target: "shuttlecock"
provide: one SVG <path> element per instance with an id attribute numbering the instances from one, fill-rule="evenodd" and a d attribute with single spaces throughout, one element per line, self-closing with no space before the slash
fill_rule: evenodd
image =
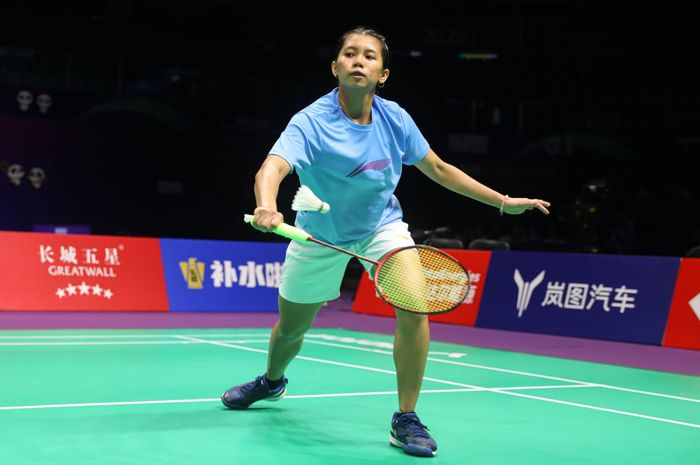
<path id="1" fill-rule="evenodd" d="M 311 189 L 304 185 L 301 185 L 294 197 L 292 204 L 292 209 L 295 211 L 316 211 L 325 214 L 329 212 L 331 207 L 328 203 L 324 202 L 315 195 Z"/>

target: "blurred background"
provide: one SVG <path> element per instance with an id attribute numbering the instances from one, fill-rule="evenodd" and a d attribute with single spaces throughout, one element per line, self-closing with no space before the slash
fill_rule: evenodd
<path id="1" fill-rule="evenodd" d="M 253 175 L 292 115 L 334 87 L 330 64 L 337 39 L 346 30 L 362 23 L 386 35 L 392 55 L 390 80 L 380 94 L 408 110 L 437 154 L 487 185 L 512 196 L 540 197 L 552 201 L 552 215 L 499 216 L 497 210 L 457 196 L 432 183 L 415 169 L 406 167 L 397 195 L 417 239 L 440 238 L 465 247 L 481 239 L 507 242 L 511 250 L 527 250 L 681 256 L 700 243 L 700 89 L 699 12 L 658 3 L 558 1 L 430 1 L 420 6 L 394 1 L 353 4 L 313 1 L 280 3 L 213 0 L 102 0 L 58 2 L 29 0 L 2 3 L 0 14 L 0 230 L 39 231 L 42 225 L 80 225 L 94 234 L 233 240 L 281 240 L 255 231 L 241 221 L 241 214 L 254 210 Z M 278 203 L 289 222 L 294 218 L 289 206 L 298 184 L 295 176 L 284 181 Z"/>

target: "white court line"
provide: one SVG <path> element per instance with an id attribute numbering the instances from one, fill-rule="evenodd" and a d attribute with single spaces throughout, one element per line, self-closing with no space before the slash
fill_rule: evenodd
<path id="1" fill-rule="evenodd" d="M 354 368 L 363 370 L 395 375 L 396 371 L 345 363 L 311 357 L 303 356 L 300 355 L 294 358 L 298 359 L 339 366 L 350 368 Z M 176 337 L 195 342 L 202 342 L 214 345 L 230 348 L 234 348 L 249 351 L 267 354 L 268 350 L 249 348 L 251 347 L 240 346 L 219 341 L 208 341 L 187 336 L 181 335 L 176 335 Z M 483 389 L 478 386 L 427 377 L 422 379 L 440 383 L 474 389 Z"/>
<path id="2" fill-rule="evenodd" d="M 502 390 L 495 389 L 494 391 L 504 394 L 514 396 L 537 400 L 571 406 L 594 410 L 612 413 L 622 415 L 645 419 L 684 426 L 700 429 L 700 424 L 685 422 L 658 417 L 651 416 L 620 410 L 594 406 L 591 405 L 565 401 L 542 397 L 529 395 L 515 392 L 506 392 Z"/>
<path id="3" fill-rule="evenodd" d="M 671 399 L 691 402 L 700 403 L 700 399 L 690 398 L 659 393 L 647 391 L 633 389 L 610 385 L 600 384 L 597 386 L 608 389 L 634 393 L 665 398 Z"/>
<path id="4" fill-rule="evenodd" d="M 451 360 L 440 359 L 431 357 L 427 360 L 443 363 L 451 364 L 460 366 L 471 367 L 514 374 L 566 382 L 570 382 L 584 384 L 595 384 L 580 381 L 557 377 L 537 374 L 507 369 L 477 365 Z M 371 349 L 346 345 L 342 344 L 318 341 L 312 339 L 304 341 L 307 343 L 343 348 L 360 351 L 367 351 L 392 355 L 392 351 L 385 351 L 378 349 Z"/>
<path id="5" fill-rule="evenodd" d="M 96 407 L 103 406 L 115 406 L 138 405 L 168 404 L 206 402 L 221 401 L 217 398 L 207 398 L 205 399 L 193 399 L 171 400 L 132 401 L 116 402 L 75 403 L 59 404 L 28 405 L 18 406 L 4 406 L 0 407 L 0 411 L 17 410 L 47 409 L 62 408 Z"/>
<path id="6" fill-rule="evenodd" d="M 700 429 L 700 424 L 689 423 L 663 418 L 634 413 L 621 410 L 611 409 L 596 406 L 565 401 L 536 396 L 531 396 L 508 391 L 503 389 L 493 388 L 486 388 L 478 386 L 426 377 L 423 379 L 440 383 L 464 387 L 467 388 L 506 395 L 518 396 L 536 400 L 594 410 L 640 418 L 667 423 L 696 428 Z M 295 358 L 300 359 L 341 366 L 391 374 L 397 374 L 394 371 L 381 369 L 314 358 L 302 356 L 298 356 Z M 267 354 L 266 350 L 257 349 L 214 341 L 209 341 L 211 344 L 224 347 L 237 348 L 248 351 L 261 352 Z M 176 337 L 200 342 L 204 340 L 180 335 L 176 335 Z M 591 383 L 574 382 L 591 387 L 596 387 L 598 385 Z M 448 361 L 451 363 L 460 364 L 461 362 Z M 443 359 L 442 362 L 448 362 Z"/>
<path id="7" fill-rule="evenodd" d="M 532 377 L 585 385 L 595 386 L 603 388 L 611 389 L 658 397 L 691 402 L 700 403 L 700 399 L 684 397 L 654 392 L 639 390 L 604 384 L 593 383 L 579 380 L 557 377 L 529 372 L 493 367 L 451 360 L 428 357 L 429 361 L 480 369 Z M 335 343 L 324 342 L 306 338 L 305 343 L 330 346 L 360 351 L 364 351 L 387 354 L 392 354 L 391 352 L 378 349 L 370 349 L 363 347 L 358 347 Z"/>
<path id="8" fill-rule="evenodd" d="M 104 346 L 109 345 L 180 345 L 207 344 L 203 342 L 198 342 L 183 340 L 177 340 L 175 341 L 83 341 L 61 342 L 0 342 L 0 347 L 5 346 L 91 346 L 100 345 Z M 263 340 L 239 340 L 225 341 L 232 343 L 266 343 L 270 342 L 267 339 Z"/>
<path id="9" fill-rule="evenodd" d="M 394 371 L 370 367 L 339 362 L 303 356 L 297 356 L 296 359 L 311 361 L 328 364 L 352 368 L 362 369 L 367 371 L 371 371 L 392 374 L 396 374 Z M 240 346 L 219 341 L 209 341 L 188 336 L 180 335 L 176 335 L 176 337 L 194 342 L 207 343 L 213 345 L 266 354 L 268 353 L 267 349 L 258 349 L 242 346 Z M 465 385 L 459 385 L 463 387 L 475 388 L 477 386 Z"/>
<path id="10" fill-rule="evenodd" d="M 696 403 L 700 403 L 700 399 L 684 397 L 611 385 L 595 383 L 534 373 L 455 361 L 428 357 L 430 361 L 486 370 L 559 381 L 594 386 L 614 390 Z M 0 336 L 0 340 L 5 339 L 85 339 L 138 338 L 164 338 L 181 337 L 176 334 L 140 334 L 122 335 L 75 335 L 13 336 Z M 144 344 L 194 344 L 194 341 L 181 341 L 141 342 L 119 342 L 115 341 L 98 343 L 77 342 L 67 343 L 32 343 L 10 342 L 6 343 L 0 342 L 0 347 L 4 346 L 79 345 Z M 374 353 L 391 354 L 391 352 L 379 349 L 373 349 L 315 340 L 308 337 L 304 342 L 313 344 L 330 346 Z M 251 343 L 267 343 L 269 340 L 226 340 L 221 342 L 238 344 Z M 190 335 L 190 337 L 230 337 L 234 334 L 220 333 L 200 334 Z M 244 334 L 245 337 L 269 337 L 269 333 L 261 334 Z M 213 341 L 200 340 L 199 344 L 211 344 Z M 316 333 L 314 335 L 330 337 L 333 335 Z"/>
<path id="11" fill-rule="evenodd" d="M 0 340 L 3 339 L 103 339 L 138 338 L 170 338 L 175 336 L 175 334 L 155 334 L 103 335 L 33 335 L 11 336 L 0 336 Z M 195 334 L 190 336 L 195 337 L 238 337 L 242 336 L 249 337 L 265 337 L 269 338 L 270 334 L 269 332 L 264 334 L 208 334 Z"/>
<path id="12" fill-rule="evenodd" d="M 0 406 L 0 411 L 70 408 L 141 405 L 175 404 L 190 403 L 215 402 L 220 402 L 220 398 L 203 398 L 199 399 L 182 399 L 138 401 L 104 402 L 82 403 L 51 404 L 31 405 L 9 406 Z M 372 392 L 338 393 L 318 394 L 296 395 L 287 395 L 284 399 L 334 398 L 335 397 L 358 397 L 388 395 L 396 395 L 398 391 L 376 391 Z M 440 389 L 422 390 L 420 394 L 447 393 L 473 392 L 486 390 L 481 388 L 462 388 L 458 389 Z M 510 391 L 517 390 L 543 389 L 548 387 L 540 386 L 522 386 L 516 387 L 497 388 Z M 548 388 L 559 388 L 563 387 L 576 388 L 586 387 L 588 386 L 551 386 Z"/>

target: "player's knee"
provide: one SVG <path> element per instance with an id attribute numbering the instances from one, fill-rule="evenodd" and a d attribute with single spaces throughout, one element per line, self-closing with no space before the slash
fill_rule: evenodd
<path id="1" fill-rule="evenodd" d="M 424 314 L 413 313 L 400 310 L 396 310 L 397 324 L 404 326 L 420 327 L 420 326 L 428 324 L 428 316 Z"/>
<path id="2" fill-rule="evenodd" d="M 287 326 L 281 325 L 278 329 L 277 336 L 288 340 L 297 340 L 303 338 L 304 334 L 308 331 L 310 327 L 309 325 L 305 325 Z"/>

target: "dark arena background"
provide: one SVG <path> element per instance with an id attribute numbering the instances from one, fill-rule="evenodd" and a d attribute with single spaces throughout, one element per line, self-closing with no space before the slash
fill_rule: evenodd
<path id="1" fill-rule="evenodd" d="M 552 201 L 552 216 L 499 217 L 493 209 L 462 199 L 432 183 L 414 169 L 406 168 L 397 195 L 415 235 L 427 230 L 468 243 L 477 238 L 506 239 L 513 250 L 569 251 L 682 256 L 700 242 L 699 187 L 699 53 L 696 12 L 641 2 L 511 2 L 503 1 L 429 2 L 417 9 L 392 0 L 350 9 L 315 1 L 262 5 L 222 0 L 174 1 L 103 0 L 78 2 L 4 2 L 0 19 L 0 99 L 3 181 L 0 185 L 0 229 L 26 231 L 38 224 L 87 225 L 94 234 L 241 240 L 261 238 L 240 220 L 241 213 L 254 209 L 252 187 L 255 171 L 292 115 L 335 86 L 328 65 L 339 33 L 361 23 L 385 33 L 392 53 L 390 82 L 379 94 L 407 108 L 437 153 L 487 185 L 511 195 L 538 196 Z M 289 204 L 297 183 L 285 182 L 280 195 L 280 206 Z M 29 177 L 32 168 L 42 169 L 34 178 L 40 187 L 33 187 Z M 26 175 L 12 178 L 16 164 Z"/>
<path id="2" fill-rule="evenodd" d="M 670 2 L 506 1 L 380 1 L 84 0 L 0 1 L 0 461 L 4 465 L 242 465 L 406 465 L 425 459 L 441 465 L 655 465 L 699 463 L 700 453 L 700 9 Z M 396 267 L 409 275 L 395 286 L 421 309 L 439 290 L 451 293 L 457 308 L 424 318 L 390 307 L 357 259 L 336 274 L 320 261 L 284 268 L 288 239 L 254 230 L 242 217 L 255 209 L 254 175 L 293 115 L 336 87 L 330 66 L 340 34 L 361 24 L 385 34 L 391 54 L 389 81 L 377 94 L 405 108 L 439 157 L 504 195 L 551 201 L 549 216 L 533 210 L 513 216 L 445 189 L 406 165 L 396 192 L 415 242 L 447 250 L 460 268 L 427 270 L 410 258 Z M 406 447 L 389 433 L 395 413 L 420 378 L 417 415 L 406 428 L 433 436 L 438 445 L 436 458 L 420 459 L 405 454 L 432 455 L 432 447 Z M 302 291 L 342 279 L 339 298 L 303 307 L 277 299 L 290 270 Z M 304 341 L 298 356 L 283 370 L 290 383 L 271 393 L 265 377 L 269 351 L 278 362 Z M 295 221 L 291 203 L 300 183 L 295 174 L 282 181 L 277 202 L 288 223 Z M 243 383 L 262 400 L 241 411 L 221 394 Z M 313 322 L 298 309 L 321 308 Z"/>

